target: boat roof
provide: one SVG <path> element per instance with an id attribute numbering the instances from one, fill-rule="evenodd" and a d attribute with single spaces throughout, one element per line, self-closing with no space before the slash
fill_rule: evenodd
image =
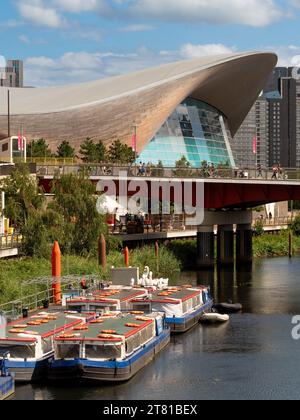
<path id="1" fill-rule="evenodd" d="M 102 291 L 95 292 L 91 295 L 86 296 L 76 297 L 69 299 L 67 303 L 69 304 L 92 303 L 117 303 L 117 301 L 123 302 L 131 300 L 140 297 L 144 296 L 147 292 L 143 289 L 139 290 L 135 289 L 106 289 Z"/>
<path id="2" fill-rule="evenodd" d="M 58 335 L 55 340 L 60 342 L 87 341 L 110 342 L 123 342 L 124 338 L 128 338 L 136 334 L 154 322 L 154 318 L 140 314 L 138 315 L 133 313 L 131 314 L 124 314 L 116 316 L 113 313 L 111 317 L 107 314 L 86 324 L 84 330 L 77 330 L 76 327 L 65 334 Z"/>
<path id="3" fill-rule="evenodd" d="M 26 343 L 35 343 L 38 337 L 46 338 L 87 321 L 95 317 L 91 313 L 81 314 L 69 311 L 60 311 L 56 312 L 46 311 L 39 312 L 32 315 L 28 318 L 15 321 L 0 328 L 5 328 L 4 338 L 0 338 L 0 346 L 3 342 Z"/>
<path id="4" fill-rule="evenodd" d="M 204 289 L 202 288 L 191 288 L 173 287 L 175 288 L 170 288 L 166 290 L 161 291 L 157 290 L 158 291 L 151 292 L 151 297 L 148 296 L 144 298 L 133 299 L 135 300 L 132 302 L 143 302 L 148 301 L 146 302 L 165 303 L 169 303 L 178 304 L 186 301 L 201 294 Z"/>

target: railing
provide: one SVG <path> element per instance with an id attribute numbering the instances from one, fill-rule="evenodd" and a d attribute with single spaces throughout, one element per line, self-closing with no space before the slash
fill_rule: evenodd
<path id="1" fill-rule="evenodd" d="M 16 319 L 22 316 L 22 311 L 25 307 L 29 311 L 34 311 L 40 308 L 44 307 L 44 303 L 53 301 L 54 296 L 52 288 L 51 289 L 47 289 L 43 291 L 35 293 L 7 303 L 0 305 L 0 313 L 4 314 L 7 319 Z"/>
<path id="2" fill-rule="evenodd" d="M 23 239 L 22 235 L 15 234 L 17 235 L 1 235 L 0 238 L 0 250 L 5 250 L 17 248 L 21 248 Z"/>
<path id="3" fill-rule="evenodd" d="M 249 180 L 264 181 L 268 180 L 281 181 L 296 180 L 300 182 L 300 168 L 290 168 L 282 170 L 276 172 L 271 169 L 265 169 L 259 170 L 254 168 L 242 169 L 236 169 L 225 167 L 219 167 L 215 168 L 211 167 L 193 168 L 161 167 L 157 167 L 150 165 L 143 167 L 136 165 L 117 165 L 109 163 L 97 164 L 49 164 L 37 163 L 37 174 L 41 177 L 58 177 L 62 175 L 72 174 L 77 175 L 84 174 L 90 177 L 103 177 L 107 176 L 117 177 L 121 175 L 129 177 L 156 178 L 186 178 L 209 179 L 216 179 Z"/>

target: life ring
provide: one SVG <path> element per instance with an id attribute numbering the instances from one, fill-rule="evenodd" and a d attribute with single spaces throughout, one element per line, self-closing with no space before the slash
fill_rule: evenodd
<path id="1" fill-rule="evenodd" d="M 138 328 L 141 326 L 139 324 L 131 323 L 126 323 L 125 326 L 131 328 Z"/>
<path id="2" fill-rule="evenodd" d="M 110 335 L 117 334 L 117 331 L 113 330 L 103 330 L 102 329 L 101 334 L 106 334 Z"/>
<path id="3" fill-rule="evenodd" d="M 40 326 L 41 325 L 41 321 L 30 321 L 26 324 L 29 326 Z"/>
<path id="4" fill-rule="evenodd" d="M 115 339 L 115 336 L 108 334 L 100 334 L 99 333 L 98 338 L 103 339 Z"/>
<path id="5" fill-rule="evenodd" d="M 49 323 L 49 320 L 48 319 L 44 319 L 40 321 L 41 324 L 45 324 Z"/>
<path id="6" fill-rule="evenodd" d="M 19 324 L 15 326 L 17 327 L 15 328 L 22 329 L 26 329 L 27 327 L 27 325 L 25 324 Z"/>
<path id="7" fill-rule="evenodd" d="M 88 327 L 86 325 L 82 325 L 80 326 L 74 327 L 74 331 L 79 331 L 88 330 Z"/>
<path id="8" fill-rule="evenodd" d="M 75 334 L 63 334 L 57 337 L 60 339 L 70 339 L 75 338 L 78 336 Z"/>
<path id="9" fill-rule="evenodd" d="M 139 316 L 135 318 L 137 321 L 143 321 L 144 322 L 149 321 L 149 318 L 141 316 Z"/>
<path id="10" fill-rule="evenodd" d="M 14 334 L 21 334 L 25 332 L 24 329 L 11 329 L 10 331 L 9 329 L 9 333 Z"/>
<path id="11" fill-rule="evenodd" d="M 91 321 L 91 324 L 100 324 L 104 323 L 104 320 L 100 319 L 96 319 L 96 320 Z"/>
<path id="12" fill-rule="evenodd" d="M 130 314 L 135 315 L 144 315 L 144 312 L 142 311 L 131 311 Z"/>

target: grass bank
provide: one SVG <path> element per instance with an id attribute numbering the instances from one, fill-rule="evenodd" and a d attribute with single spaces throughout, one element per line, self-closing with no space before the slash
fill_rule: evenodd
<path id="1" fill-rule="evenodd" d="M 0 260 L 0 304 L 13 300 L 19 299 L 22 293 L 30 294 L 35 293 L 36 288 L 31 286 L 21 290 L 22 282 L 42 276 L 51 276 L 51 262 L 45 259 L 31 258 L 22 258 L 11 260 Z M 160 258 L 158 267 L 155 256 L 154 247 L 145 248 L 133 250 L 130 254 L 130 265 L 139 267 L 141 273 L 147 264 L 157 277 L 167 277 L 174 281 L 180 276 L 181 264 L 174 254 L 165 248 L 160 248 Z M 99 274 L 105 279 L 110 279 L 110 266 L 120 267 L 124 267 L 124 258 L 122 253 L 113 250 L 108 256 L 107 271 L 100 269 L 95 258 L 85 258 L 74 256 L 64 256 L 62 259 L 62 275 L 82 275 Z"/>

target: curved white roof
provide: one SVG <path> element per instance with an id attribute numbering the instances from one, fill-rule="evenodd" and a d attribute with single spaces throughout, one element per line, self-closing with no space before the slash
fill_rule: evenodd
<path id="1" fill-rule="evenodd" d="M 250 52 L 252 53 L 235 54 L 211 56 L 187 61 L 175 62 L 129 74 L 82 84 L 43 88 L 10 88 L 11 96 L 11 115 L 43 114 L 59 112 L 100 104 L 156 87 L 163 84 L 180 79 L 225 63 L 238 60 L 244 57 L 259 56 L 263 56 L 275 64 L 277 59 L 276 55 L 272 53 L 262 53 Z M 0 103 L 0 115 L 6 115 L 7 109 L 6 101 L 1 100 Z M 8 88 L 0 88 L 2 91 Z"/>

